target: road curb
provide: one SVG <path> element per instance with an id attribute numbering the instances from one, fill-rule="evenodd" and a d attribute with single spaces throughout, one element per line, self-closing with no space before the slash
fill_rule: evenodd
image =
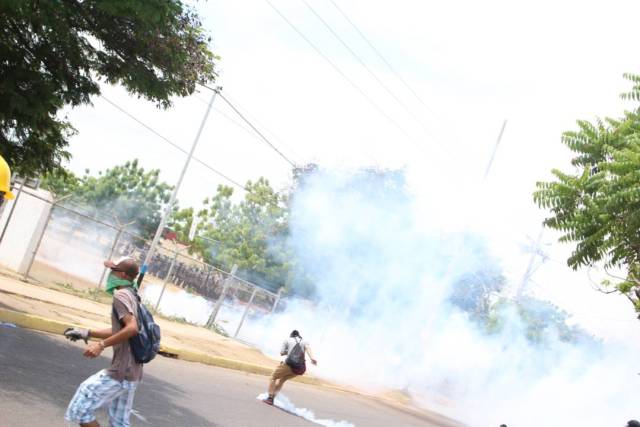
<path id="1" fill-rule="evenodd" d="M 34 315 L 5 309 L 0 309 L 0 322 L 12 323 L 23 328 L 32 329 L 55 334 L 63 334 L 64 330 L 70 326 L 68 323 L 64 323 Z"/>
<path id="2" fill-rule="evenodd" d="M 161 345 L 160 351 L 167 356 L 181 360 L 200 363 L 249 373 L 267 376 L 271 375 L 273 368 L 253 364 L 237 360 L 214 356 L 204 353 L 167 346 Z M 60 335 L 70 326 L 81 326 L 49 319 L 31 314 L 0 308 L 0 322 L 11 323 L 21 327 Z M 327 384 L 314 377 L 300 376 L 292 380 L 313 385 L 325 385 Z"/>

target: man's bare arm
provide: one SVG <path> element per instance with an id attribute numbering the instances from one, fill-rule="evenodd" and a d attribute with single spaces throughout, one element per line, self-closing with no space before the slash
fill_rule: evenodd
<path id="1" fill-rule="evenodd" d="M 113 333 L 111 328 L 106 329 L 94 330 L 89 330 L 89 337 L 104 339 L 109 338 Z"/>
<path id="2" fill-rule="evenodd" d="M 86 357 L 94 358 L 99 356 L 104 349 L 106 347 L 118 344 L 138 334 L 137 319 L 131 314 L 127 314 L 122 319 L 124 326 L 121 330 L 114 334 L 110 334 L 104 341 L 90 343 L 84 353 Z M 103 333 L 107 330 L 100 330 L 99 333 Z"/>
<path id="3" fill-rule="evenodd" d="M 317 365 L 317 361 L 313 356 L 310 346 L 307 343 L 305 346 L 305 350 L 309 357 L 312 363 L 312 364 Z"/>

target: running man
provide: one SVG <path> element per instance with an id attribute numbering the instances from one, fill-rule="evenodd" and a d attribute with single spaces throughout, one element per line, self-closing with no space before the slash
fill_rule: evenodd
<path id="1" fill-rule="evenodd" d="M 110 368 L 98 372 L 87 379 L 78 388 L 67 409 L 65 416 L 66 420 L 87 427 L 99 427 L 95 414 L 97 409 L 109 403 L 109 421 L 111 427 L 130 427 L 129 420 L 136 388 L 142 377 L 142 364 L 136 363 L 128 339 L 138 334 L 137 316 L 138 307 L 136 294 L 127 288 L 133 288 L 139 268 L 135 261 L 125 257 L 117 262 L 105 261 L 104 266 L 111 270 L 106 283 L 106 291 L 113 295 L 111 320 L 112 328 L 100 330 L 76 329 L 68 328 L 63 335 L 74 341 L 81 339 L 87 343 L 90 337 L 101 339 L 88 343 L 83 355 L 90 358 L 97 358 L 106 347 L 113 346 L 113 356 Z"/>
<path id="2" fill-rule="evenodd" d="M 275 397 L 279 392 L 286 381 L 299 375 L 303 375 L 306 370 L 305 354 L 308 354 L 313 365 L 317 365 L 317 361 L 313 357 L 309 344 L 303 340 L 301 336 L 297 330 L 293 330 L 288 339 L 283 342 L 280 354 L 287 357 L 273 372 L 270 380 L 267 399 L 264 402 L 273 406 Z"/>

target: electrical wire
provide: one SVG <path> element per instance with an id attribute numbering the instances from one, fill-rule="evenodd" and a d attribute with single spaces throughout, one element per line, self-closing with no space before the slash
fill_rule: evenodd
<path id="1" fill-rule="evenodd" d="M 259 120 L 256 116 L 251 114 L 247 109 L 242 107 L 230 94 L 228 90 L 226 90 L 225 93 L 226 98 L 230 100 L 230 101 L 250 119 L 259 127 L 266 133 L 270 134 L 280 145 L 284 147 L 297 157 L 303 157 L 298 154 L 294 148 L 285 142 L 276 134 L 268 128 L 262 123 Z M 300 164 L 300 162 L 295 161 L 296 164 Z"/>
<path id="2" fill-rule="evenodd" d="M 253 137 L 255 137 L 254 133 L 249 129 L 242 125 L 241 123 L 234 119 L 223 111 L 217 108 L 213 107 L 212 108 L 215 112 L 226 119 L 231 123 L 235 125 Z M 192 97 L 204 105 L 208 105 L 207 101 L 198 96 L 194 93 Z"/>
<path id="3" fill-rule="evenodd" d="M 414 96 L 422 105 L 430 111 L 435 114 L 431 109 L 420 97 L 417 93 L 402 77 L 394 68 L 390 63 L 349 17 L 346 14 L 338 5 L 334 0 L 329 0 L 337 10 L 354 29 L 376 54 L 386 65 L 389 69 L 404 85 Z"/>
<path id="4" fill-rule="evenodd" d="M 184 149 L 139 119 L 114 102 L 102 95 L 99 96 L 102 98 L 114 107 L 145 128 L 157 136 L 161 139 L 180 151 L 185 154 L 188 154 L 188 151 Z M 241 184 L 211 166 L 193 155 L 193 160 L 199 163 L 203 166 L 237 187 L 249 192 L 251 191 Z"/>
<path id="5" fill-rule="evenodd" d="M 250 126 L 253 131 L 268 145 L 277 153 L 288 163 L 294 168 L 298 166 L 285 155 L 250 122 L 227 98 L 223 95 L 219 89 L 215 89 L 203 84 L 200 86 L 202 86 L 217 93 L 227 104 L 246 124 Z"/>
<path id="6" fill-rule="evenodd" d="M 308 38 L 276 7 L 268 0 L 264 0 L 300 37 L 336 71 L 340 75 L 379 113 L 384 117 L 407 137 L 411 140 L 409 133 L 390 116 L 368 95 L 357 85 L 326 55 Z"/>
<path id="7" fill-rule="evenodd" d="M 169 144 L 183 153 L 188 155 L 188 152 L 142 121 L 112 101 L 108 99 L 103 95 L 100 95 L 104 100 L 136 122 Z M 235 186 L 251 194 L 255 194 L 253 191 L 217 170 L 205 162 L 194 156 L 191 156 L 193 160 L 199 163 L 203 166 L 229 182 Z M 273 207 L 280 208 L 282 207 L 276 202 L 268 201 L 268 204 Z"/>
<path id="8" fill-rule="evenodd" d="M 342 38 L 316 10 L 305 0 L 301 0 L 305 5 L 322 23 L 327 29 L 357 61 L 377 82 L 414 120 L 426 131 L 430 131 L 425 127 L 423 123 L 411 110 L 378 76 Z"/>
<path id="9" fill-rule="evenodd" d="M 252 130 L 256 127 L 249 129 L 222 111 L 214 108 L 214 111 L 221 115 L 235 125 L 244 131 L 252 137 L 262 141 L 263 139 L 259 136 Z M 192 96 L 203 104 L 207 104 L 207 102 L 201 98 L 195 95 Z M 289 150 L 294 151 L 293 149 L 285 144 L 276 137 L 282 145 L 285 145 Z M 281 152 L 273 146 L 270 142 L 267 143 L 279 153 Z M 205 85 L 201 85 L 210 90 L 215 90 Z M 291 162 L 287 157 L 286 159 L 288 163 L 292 164 L 292 160 Z M 227 94 L 225 101 L 228 102 L 229 97 Z M 294 168 L 299 162 L 293 162 Z M 267 130 L 270 133 L 275 136 L 273 133 Z M 245 118 L 245 122 L 248 123 L 248 122 Z M 222 97 L 220 93 L 217 94 Z M 248 112 L 244 114 L 249 115 Z M 258 121 L 254 119 L 254 121 Z"/>

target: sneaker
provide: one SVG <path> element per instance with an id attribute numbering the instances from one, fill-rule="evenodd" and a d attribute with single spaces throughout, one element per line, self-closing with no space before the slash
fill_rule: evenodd
<path id="1" fill-rule="evenodd" d="M 268 397 L 262 401 L 265 402 L 263 403 L 270 405 L 274 405 L 274 398 L 272 397 Z"/>

